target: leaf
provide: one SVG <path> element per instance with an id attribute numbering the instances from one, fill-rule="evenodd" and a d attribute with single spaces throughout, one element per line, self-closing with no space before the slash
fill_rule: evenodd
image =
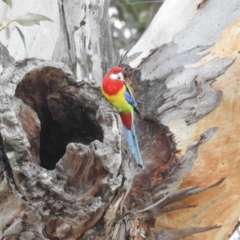
<path id="1" fill-rule="evenodd" d="M 39 14 L 31 13 L 27 13 L 23 15 L 18 17 L 15 19 L 13 20 L 15 21 L 21 25 L 23 26 L 27 26 L 40 25 L 40 22 L 43 21 L 48 21 L 53 22 L 53 21 L 45 16 Z"/>
<path id="2" fill-rule="evenodd" d="M 4 2 L 11 8 L 12 8 L 12 1 L 10 0 L 1 0 Z"/>
<path id="3" fill-rule="evenodd" d="M 5 31 L 7 40 L 8 39 L 10 38 L 10 31 L 8 26 L 6 26 Z"/>
<path id="4" fill-rule="evenodd" d="M 15 26 L 21 38 L 25 48 L 26 49 L 25 37 L 24 36 L 21 30 L 16 26 Z"/>

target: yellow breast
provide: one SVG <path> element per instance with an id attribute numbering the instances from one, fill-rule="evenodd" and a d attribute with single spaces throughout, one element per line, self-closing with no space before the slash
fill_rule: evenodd
<path id="1" fill-rule="evenodd" d="M 132 105 L 127 102 L 125 98 L 124 93 L 126 90 L 125 85 L 117 94 L 113 95 L 109 95 L 102 90 L 103 94 L 108 101 L 120 112 L 132 112 L 133 110 L 133 109 Z"/>

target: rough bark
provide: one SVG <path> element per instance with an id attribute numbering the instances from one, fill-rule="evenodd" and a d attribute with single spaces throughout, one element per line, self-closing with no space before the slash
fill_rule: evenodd
<path id="1" fill-rule="evenodd" d="M 178 203 L 181 204 L 197 204 L 196 208 L 180 210 L 158 217 L 154 227 L 171 229 L 175 226 L 179 228 L 189 226 L 222 224 L 224 226 L 217 231 L 196 235 L 194 239 L 226 239 L 231 232 L 239 217 L 236 208 L 239 192 L 235 184 L 238 178 L 236 165 L 238 161 L 238 150 L 239 146 L 236 139 L 238 130 L 237 112 L 238 80 L 238 55 L 239 51 L 238 36 L 239 32 L 238 27 L 240 14 L 238 1 L 227 2 L 222 0 L 220 6 L 218 1 L 186 1 L 182 2 L 170 0 L 164 4 L 147 30 L 139 41 L 128 54 L 128 58 L 124 63 L 134 68 L 132 80 L 138 99 L 143 118 L 149 118 L 154 119 L 169 127 L 170 132 L 174 134 L 174 139 L 176 143 L 177 155 L 179 159 L 181 169 L 184 158 L 189 155 L 189 150 L 195 147 L 195 153 L 178 178 L 182 183 L 180 188 L 195 185 L 205 186 L 223 177 L 227 178 L 221 188 L 216 188 L 209 193 L 203 193 L 198 197 L 192 197 Z M 203 133 L 209 136 L 209 141 L 196 146 L 196 140 L 203 137 Z M 175 16 L 176 8 L 182 17 Z M 188 10 L 179 6 L 182 4 L 188 6 Z M 155 28 L 158 22 L 160 28 Z M 184 172 L 188 174 L 186 179 Z"/>
<path id="2" fill-rule="evenodd" d="M 240 9 L 238 1 L 220 0 L 196 1 L 185 0 L 180 8 L 178 0 L 169 0 L 165 2 L 146 32 L 121 63 L 125 70 L 125 78 L 131 82 L 142 115 L 135 118 L 140 147 L 146 167 L 144 171 L 136 166 L 123 137 L 121 123 L 117 112 L 103 99 L 98 86 L 104 72 L 114 61 L 107 12 L 108 2 L 99 1 L 95 6 L 93 2 L 59 1 L 60 33 L 52 58 L 63 63 L 58 63 L 44 60 L 28 59 L 14 63 L 7 50 L 2 46 L 0 50 L 4 57 L 0 59 L 3 70 L 0 76 L 1 129 L 0 148 L 0 167 L 1 171 L 0 192 L 0 227 L 1 239 L 178 239 L 196 234 L 194 239 L 224 239 L 231 232 L 238 218 L 237 203 L 239 191 L 234 184 L 239 180 L 237 169 L 238 144 L 233 134 L 238 135 L 237 114 L 238 53 L 240 46 L 238 42 Z M 86 79 L 88 71 L 86 64 L 87 54 L 86 49 L 90 44 L 93 52 L 93 75 L 97 84 L 77 80 Z M 90 37 L 93 30 L 96 35 L 101 34 L 98 39 Z M 228 162 L 229 157 L 234 160 L 234 164 Z M 189 11 L 184 11 L 184 6 L 189 6 Z M 80 17 L 76 17 L 79 9 Z M 73 26 L 81 26 L 78 30 Z"/>

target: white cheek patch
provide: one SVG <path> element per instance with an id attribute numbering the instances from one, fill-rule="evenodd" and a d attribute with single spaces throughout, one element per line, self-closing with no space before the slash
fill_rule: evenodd
<path id="1" fill-rule="evenodd" d="M 110 78 L 116 80 L 114 79 L 118 79 L 118 74 L 112 74 L 111 73 Z"/>

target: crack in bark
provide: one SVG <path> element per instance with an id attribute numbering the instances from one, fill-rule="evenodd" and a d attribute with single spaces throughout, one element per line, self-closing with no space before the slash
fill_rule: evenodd
<path id="1" fill-rule="evenodd" d="M 67 39 L 68 50 L 70 50 L 71 46 L 70 48 L 70 39 L 67 27 L 67 23 L 65 14 L 64 5 L 64 1 L 62 0 L 61 5 L 61 7 L 63 18 L 64 31 L 66 35 Z"/>

